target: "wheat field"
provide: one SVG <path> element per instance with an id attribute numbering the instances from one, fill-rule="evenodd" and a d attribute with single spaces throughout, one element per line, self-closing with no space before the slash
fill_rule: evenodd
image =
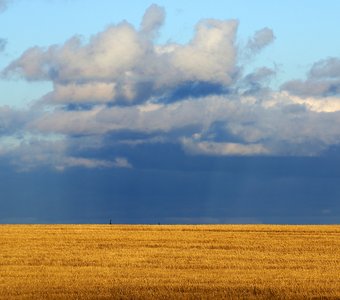
<path id="1" fill-rule="evenodd" d="M 291 226 L 269 225 L 0 225 L 0 299 L 221 299 L 309 299 L 314 297 L 325 299 L 340 299 L 340 226 Z"/>

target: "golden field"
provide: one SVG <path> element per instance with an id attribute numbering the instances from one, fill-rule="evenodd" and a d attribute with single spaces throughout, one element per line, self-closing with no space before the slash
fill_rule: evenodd
<path id="1" fill-rule="evenodd" d="M 340 226 L 291 226 L 269 225 L 21 225 L 0 225 L 0 299 L 7 299 L 220 299 L 308 299 L 314 297 L 320 299 L 340 299 Z"/>

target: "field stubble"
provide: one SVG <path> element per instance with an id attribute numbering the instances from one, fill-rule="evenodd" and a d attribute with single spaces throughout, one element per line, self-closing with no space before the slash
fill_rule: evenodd
<path id="1" fill-rule="evenodd" d="M 205 298 L 281 299 L 326 298 L 340 299 L 340 226 L 290 226 L 268 225 L 0 225 L 0 299 L 113 299 L 175 299 L 186 298 L 190 299 Z"/>

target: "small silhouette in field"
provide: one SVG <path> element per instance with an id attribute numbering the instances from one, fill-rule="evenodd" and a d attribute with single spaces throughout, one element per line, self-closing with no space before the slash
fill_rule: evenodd
<path id="1" fill-rule="evenodd" d="M 110 218 L 109 224 L 112 225 L 112 220 Z"/>

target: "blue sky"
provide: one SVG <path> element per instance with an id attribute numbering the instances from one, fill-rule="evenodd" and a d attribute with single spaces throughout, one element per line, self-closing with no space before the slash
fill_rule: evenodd
<path id="1" fill-rule="evenodd" d="M 340 220 L 340 172 L 337 167 L 340 161 L 340 49 L 338 12 L 340 7 L 339 1 L 286 1 L 282 3 L 271 1 L 170 1 L 10 0 L 0 0 L 0 198 L 0 222 L 27 222 L 48 223 L 59 222 L 104 223 L 109 219 L 121 223 L 334 223 Z"/>

